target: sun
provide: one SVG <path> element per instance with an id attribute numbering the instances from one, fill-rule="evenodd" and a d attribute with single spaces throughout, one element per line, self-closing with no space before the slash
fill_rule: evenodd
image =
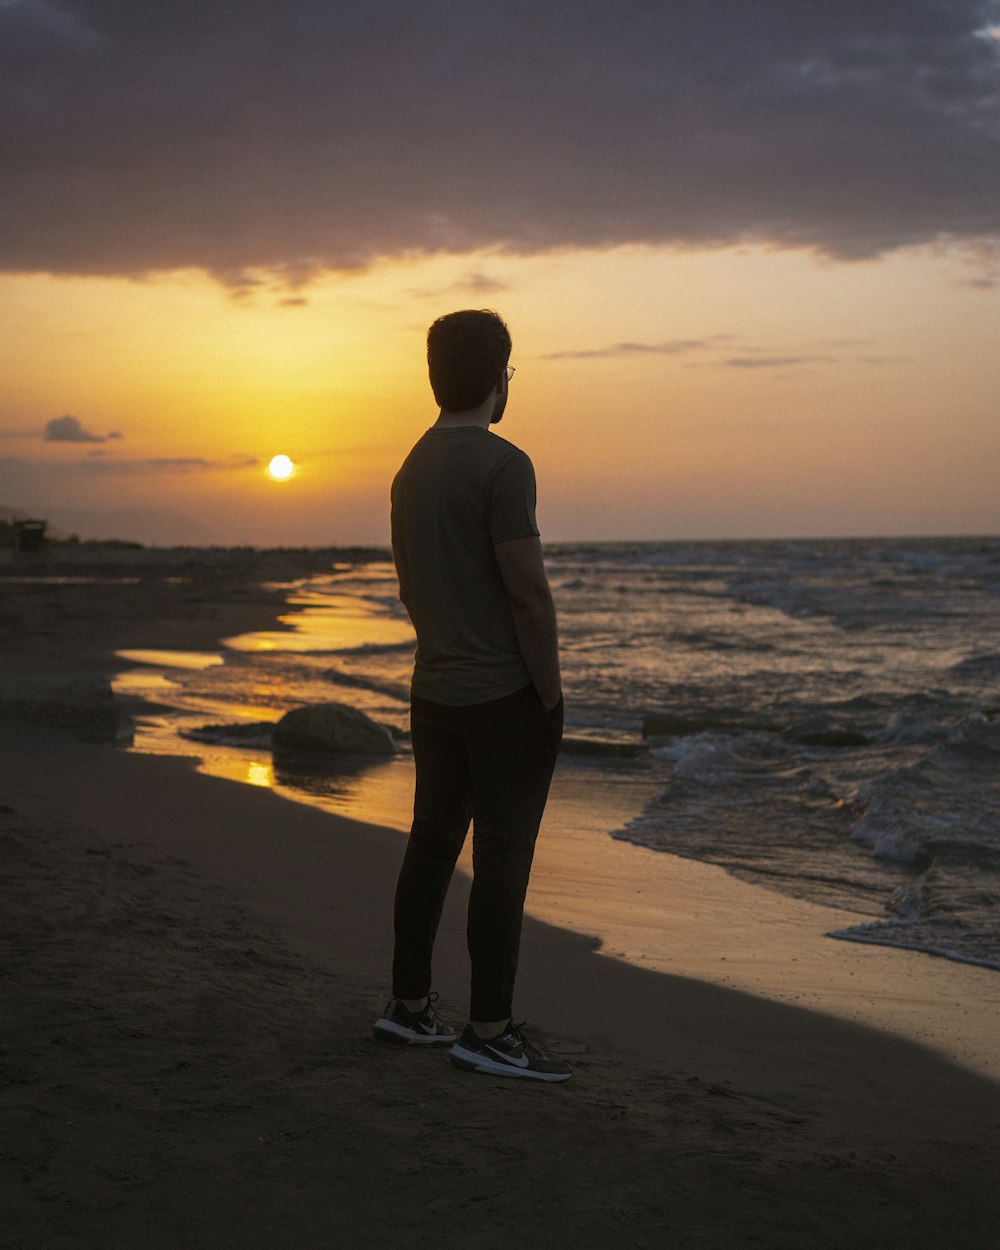
<path id="1" fill-rule="evenodd" d="M 286 455 L 281 454 L 273 457 L 268 464 L 268 472 L 273 479 L 281 481 L 289 479 L 295 473 L 295 466 L 292 460 Z"/>

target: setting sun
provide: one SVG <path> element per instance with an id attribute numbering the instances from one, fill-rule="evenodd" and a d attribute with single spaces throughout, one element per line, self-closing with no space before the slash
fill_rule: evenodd
<path id="1" fill-rule="evenodd" d="M 274 456 L 270 461 L 268 465 L 268 472 L 273 479 L 280 480 L 287 480 L 293 475 L 295 468 L 294 464 L 288 456 L 283 454 Z"/>

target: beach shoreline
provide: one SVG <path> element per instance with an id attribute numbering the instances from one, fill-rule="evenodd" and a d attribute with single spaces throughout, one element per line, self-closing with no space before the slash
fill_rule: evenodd
<path id="1" fill-rule="evenodd" d="M 390 897 L 403 836 L 197 772 L 190 760 L 146 757 L 5 718 L 0 826 L 12 885 L 7 930 L 12 1010 L 3 1111 L 15 1128 L 3 1168 L 15 1246 L 316 1246 L 389 1234 L 403 1209 L 418 1212 L 410 1244 L 546 1244 L 662 1246 L 665 1235 L 687 1246 L 842 1246 L 880 1229 L 886 1244 L 992 1246 L 1000 1210 L 993 1177 L 1000 1152 L 1000 1090 L 989 1062 L 988 970 L 951 968 L 948 992 L 927 956 L 802 937 L 821 909 L 744 885 L 713 868 L 606 840 L 598 858 L 567 837 L 541 839 L 526 923 L 519 1003 L 532 1025 L 577 1064 L 577 1078 L 558 1094 L 459 1074 L 441 1056 L 385 1052 L 367 1034 L 385 993 Z M 79 588 L 48 586 L 29 606 L 48 622 L 19 651 L 38 671 L 115 670 L 113 652 L 131 646 L 210 647 L 225 635 L 273 624 L 284 604 L 205 577 L 197 622 L 122 588 L 131 611 L 114 618 L 116 593 L 89 595 L 87 645 L 81 646 Z M 468 880 L 457 878 L 442 927 L 439 988 L 451 1016 L 462 1011 L 467 974 L 461 921 Z M 668 925 L 650 900 L 673 899 Z M 19 665 L 15 647 L 0 667 Z"/>

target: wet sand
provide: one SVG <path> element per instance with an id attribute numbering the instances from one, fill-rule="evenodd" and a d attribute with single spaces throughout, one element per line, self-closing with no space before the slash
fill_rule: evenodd
<path id="1" fill-rule="evenodd" d="M 0 738 L 0 838 L 4 867 L 4 1088 L 0 1097 L 2 1206 L 11 1247 L 309 1247 L 368 1244 L 402 1236 L 413 1246 L 530 1246 L 841 1247 L 849 1245 L 993 1247 L 999 1218 L 1000 1093 L 990 1040 L 1000 983 L 996 973 L 812 936 L 819 909 L 742 885 L 717 870 L 611 842 L 596 855 L 568 836 L 542 837 L 526 926 L 518 1005 L 535 1031 L 573 1059 L 577 1077 L 561 1087 L 543 1087 L 458 1073 L 443 1055 L 385 1049 L 369 1039 L 370 1022 L 383 1004 L 390 937 L 386 921 L 403 835 L 293 803 L 268 791 L 198 774 L 190 761 L 140 756 L 5 717 Z M 35 671 L 111 670 L 111 651 L 125 647 L 210 648 L 220 636 L 265 625 L 281 605 L 240 588 L 240 576 L 204 578 L 196 611 L 161 594 L 44 588 L 45 602 L 3 586 L 3 674 L 28 658 Z M 467 879 L 457 878 L 443 923 L 438 974 L 443 1010 L 460 1018 L 467 976 L 462 923 Z M 19 648 L 17 622 L 28 608 L 44 627 Z"/>

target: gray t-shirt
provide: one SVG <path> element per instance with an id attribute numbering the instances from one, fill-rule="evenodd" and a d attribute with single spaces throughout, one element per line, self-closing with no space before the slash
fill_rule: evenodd
<path id="1" fill-rule="evenodd" d="M 529 456 L 504 439 L 477 425 L 429 429 L 410 452 L 392 483 L 392 545 L 402 598 L 418 636 L 411 692 L 418 697 L 457 707 L 503 698 L 531 682 L 515 635 L 510 605 L 494 553 L 495 544 L 539 534 L 535 519 L 536 486 Z"/>

